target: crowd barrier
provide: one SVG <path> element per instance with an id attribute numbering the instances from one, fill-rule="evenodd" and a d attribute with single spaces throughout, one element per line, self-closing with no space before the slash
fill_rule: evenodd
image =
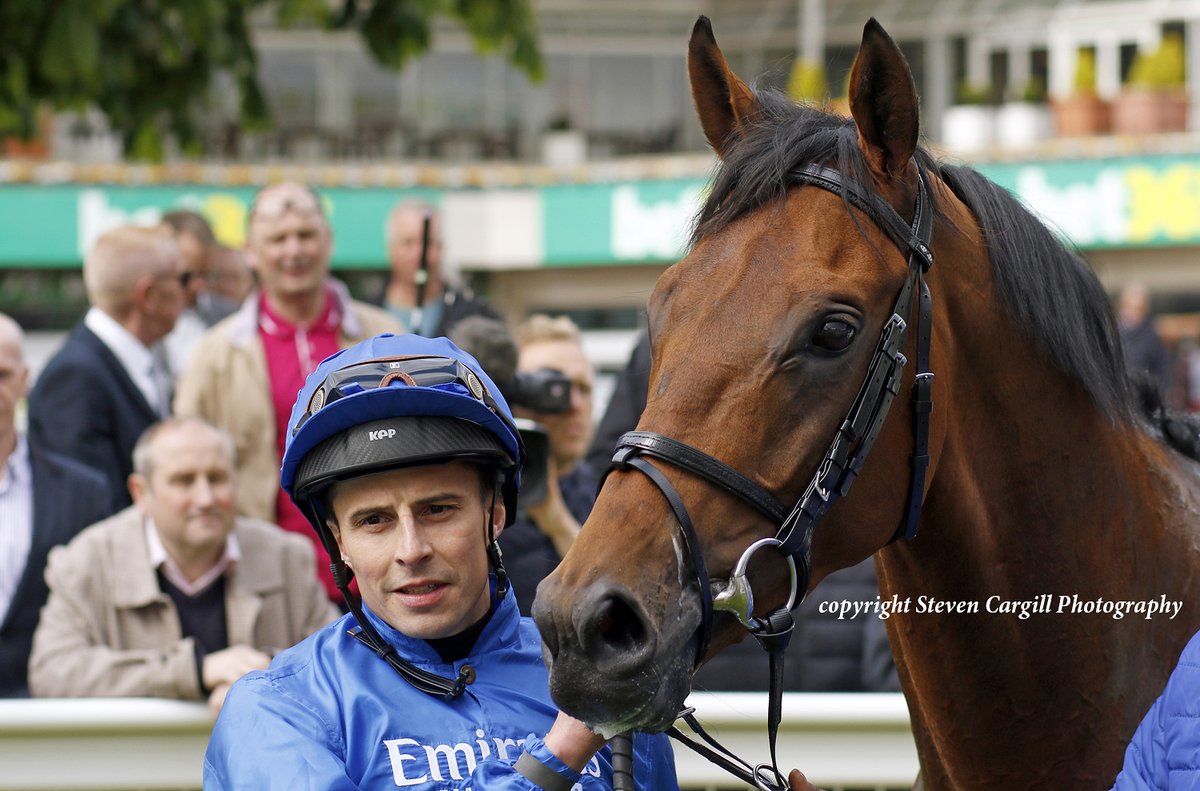
<path id="1" fill-rule="evenodd" d="M 73 789 L 168 790 L 201 788 L 201 759 L 213 723 L 205 704 L 158 699 L 40 699 L 36 700 L 0 700 L 0 790 Z M 785 695 L 778 744 L 781 768 L 799 767 L 822 789 L 910 789 L 919 770 L 906 705 L 901 694 L 826 694 L 790 693 Z M 769 755 L 766 734 L 766 695 L 757 693 L 694 693 L 688 701 L 710 733 L 748 761 L 765 761 Z M 682 746 L 676 745 L 677 769 L 683 788 L 712 790 L 741 788 L 728 775 Z"/>

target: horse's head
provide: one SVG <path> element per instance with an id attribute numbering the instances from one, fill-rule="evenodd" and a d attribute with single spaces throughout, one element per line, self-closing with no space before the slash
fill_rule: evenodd
<path id="1" fill-rule="evenodd" d="M 555 573 L 542 583 L 534 609 L 551 664 L 551 691 L 559 706 L 606 734 L 630 728 L 661 729 L 673 722 L 689 688 L 696 661 L 746 635 L 736 618 L 719 610 L 707 630 L 703 565 L 719 588 L 752 543 L 775 535 L 784 516 L 810 486 L 872 367 L 881 338 L 913 270 L 904 234 L 920 200 L 917 96 L 908 66 L 896 45 L 873 19 L 867 26 L 849 85 L 853 122 L 755 92 L 731 72 L 703 17 L 690 37 L 689 68 L 693 96 L 706 137 L 722 161 L 710 196 L 698 219 L 691 252 L 659 280 L 649 306 L 654 359 L 648 401 L 637 429 L 687 444 L 751 480 L 721 486 L 722 470 L 707 476 L 669 454 L 645 453 L 640 467 L 625 466 L 609 476 L 583 531 Z M 908 492 L 912 418 L 905 409 L 893 409 L 851 497 L 839 501 L 812 536 L 812 586 L 829 572 L 866 558 L 888 542 L 900 521 Z M 754 555 L 748 566 L 757 617 L 785 603 L 791 578 L 781 554 L 767 549 Z M 806 165 L 810 176 L 839 173 L 853 195 L 793 178 Z M 913 379 L 909 365 L 897 401 L 906 403 Z M 760 496 L 783 504 L 774 516 L 770 503 L 749 504 Z M 680 524 L 691 521 L 693 537 Z"/>

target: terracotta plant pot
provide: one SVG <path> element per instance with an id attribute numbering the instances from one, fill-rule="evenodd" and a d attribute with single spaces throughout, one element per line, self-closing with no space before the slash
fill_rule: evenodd
<path id="1" fill-rule="evenodd" d="M 1061 137 L 1070 137 L 1091 136 L 1110 133 L 1111 127 L 1111 108 L 1110 103 L 1092 94 L 1081 94 L 1053 101 L 1052 105 L 1056 134 Z"/>
<path id="2" fill-rule="evenodd" d="M 1187 127 L 1189 103 L 1187 93 L 1181 90 L 1159 91 L 1142 88 L 1127 88 L 1114 100 L 1112 110 L 1112 126 L 1114 134 L 1137 135 L 1185 131 Z"/>

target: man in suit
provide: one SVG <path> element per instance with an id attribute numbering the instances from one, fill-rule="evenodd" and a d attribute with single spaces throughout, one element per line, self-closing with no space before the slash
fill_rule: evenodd
<path id="1" fill-rule="evenodd" d="M 132 470 L 131 453 L 136 440 L 150 424 L 170 414 L 171 377 L 160 341 L 170 332 L 185 303 L 184 273 L 178 249 L 168 229 L 124 226 L 102 234 L 84 261 L 84 281 L 91 308 L 40 374 L 29 399 L 29 434 L 35 446 L 59 452 L 107 474 L 112 495 L 120 508 L 131 503 L 125 481 Z"/>
<path id="2" fill-rule="evenodd" d="M 23 334 L 18 324 L 8 316 L 0 313 L 0 697 L 23 697 L 28 695 L 26 675 L 32 636 L 48 591 L 42 575 L 50 548 L 68 541 L 85 526 L 112 511 L 107 482 L 101 474 L 71 460 L 32 445 L 17 430 L 15 417 L 17 402 L 25 395 L 28 378 L 23 352 Z"/>

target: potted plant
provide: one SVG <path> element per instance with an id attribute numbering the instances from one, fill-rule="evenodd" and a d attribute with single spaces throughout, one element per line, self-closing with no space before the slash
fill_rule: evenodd
<path id="1" fill-rule="evenodd" d="M 587 139 L 583 130 L 574 128 L 568 114 L 561 113 L 550 120 L 542 135 L 542 159 L 545 164 L 555 167 L 568 167 L 581 164 L 587 160 Z"/>
<path id="2" fill-rule="evenodd" d="M 1078 51 L 1074 79 L 1074 91 L 1070 96 L 1057 98 L 1052 102 L 1055 130 L 1058 135 L 1064 137 L 1091 136 L 1108 133 L 1111 128 L 1111 108 L 1109 103 L 1096 94 L 1095 54 L 1093 49 L 1082 48 Z"/>
<path id="3" fill-rule="evenodd" d="M 985 150 L 994 143 L 995 109 L 990 102 L 990 90 L 965 82 L 959 86 L 955 103 L 946 109 L 943 116 L 942 143 L 949 150 L 961 153 L 973 153 Z"/>
<path id="4" fill-rule="evenodd" d="M 1187 128 L 1188 98 L 1185 88 L 1185 55 L 1182 37 L 1177 34 L 1169 34 L 1164 37 L 1158 49 L 1151 53 L 1138 53 L 1132 65 L 1124 87 L 1113 104 L 1113 131 L 1118 134 L 1138 135 L 1162 132 L 1183 131 Z"/>
<path id="5" fill-rule="evenodd" d="M 1018 148 L 1027 147 L 1050 137 L 1052 133 L 1053 125 L 1050 110 L 1046 102 L 1045 84 L 1041 79 L 1034 78 L 1027 83 L 1016 98 L 1001 105 L 996 111 L 995 139 L 998 145 L 1010 148 Z"/>

